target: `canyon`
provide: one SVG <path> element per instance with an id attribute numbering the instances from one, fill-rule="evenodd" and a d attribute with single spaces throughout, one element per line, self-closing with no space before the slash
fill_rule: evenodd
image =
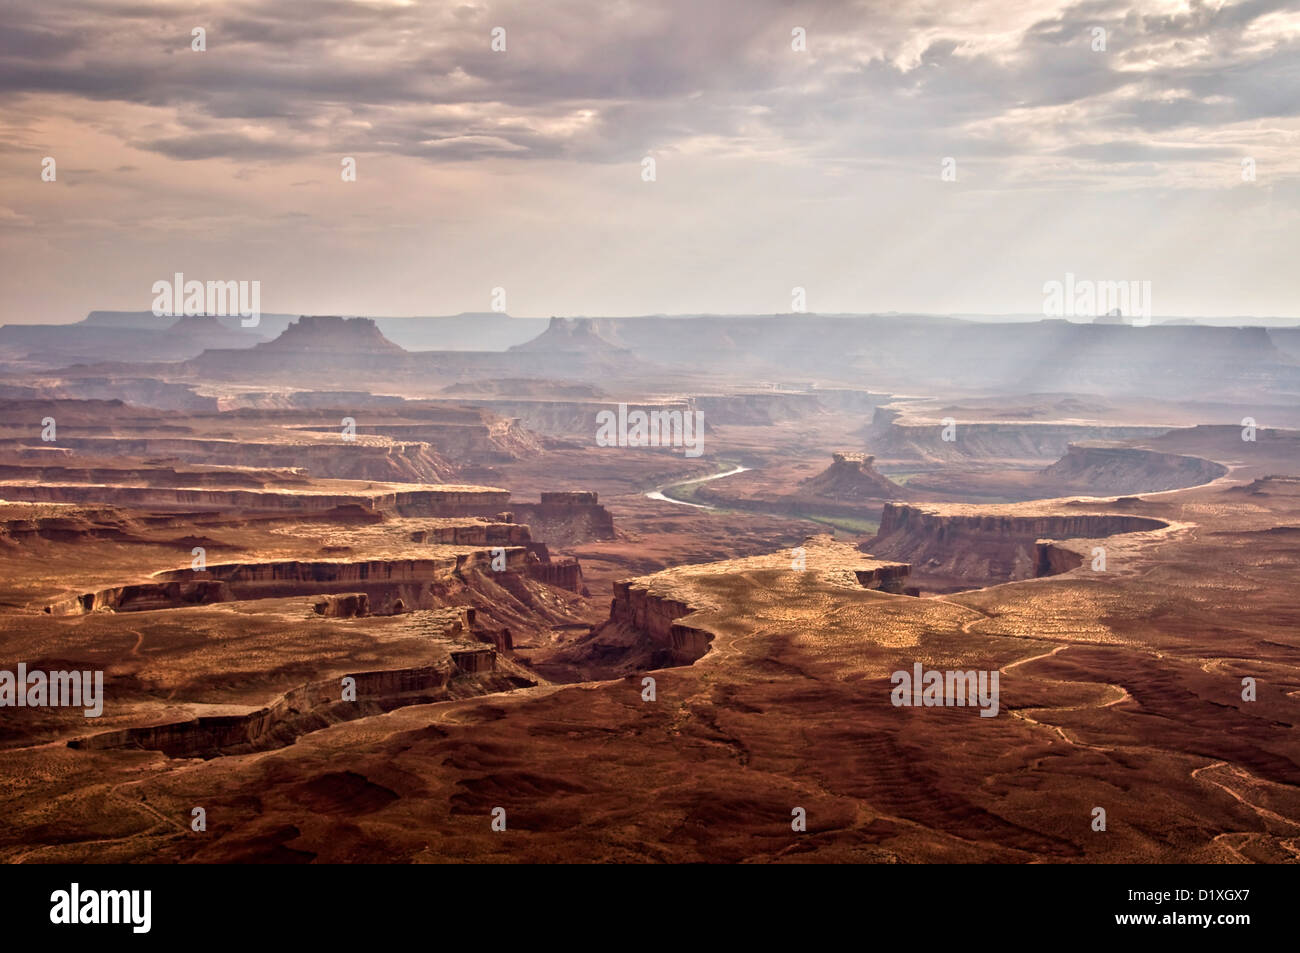
<path id="1" fill-rule="evenodd" d="M 103 671 L 106 701 L 99 719 L 56 708 L 13 708 L 0 723 L 0 772 L 7 782 L 0 855 L 7 862 L 645 862 L 1296 862 L 1300 835 L 1298 567 L 1300 548 L 1300 372 L 1291 337 L 1274 329 L 988 323 L 901 315 L 515 319 L 497 315 L 418 319 L 267 315 L 256 330 L 201 316 L 166 325 L 134 314 L 97 312 L 67 328 L 0 327 L 0 666 Z M 890 704 L 891 672 L 924 668 L 998 673 L 998 713 Z M 703 457 L 672 447 L 600 446 L 597 415 L 618 407 L 703 414 Z M 1098 803 L 1113 820 L 1104 838 L 1087 826 Z M 509 835 L 490 830 L 493 808 L 510 813 Z M 188 828 L 193 806 L 206 808 L 208 831 Z M 793 806 L 807 810 L 807 832 L 790 830 Z"/>

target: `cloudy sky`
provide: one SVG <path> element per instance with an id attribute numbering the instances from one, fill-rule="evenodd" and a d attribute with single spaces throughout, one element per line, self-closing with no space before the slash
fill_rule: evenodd
<path id="1" fill-rule="evenodd" d="M 496 286 L 514 315 L 786 312 L 799 285 L 811 311 L 1042 312 L 1044 283 L 1065 278 L 1151 281 L 1154 312 L 1165 315 L 1300 315 L 1300 6 L 1283 0 L 1090 2 L 1043 0 L 662 0 L 525 0 L 506 3 L 387 0 L 244 0 L 218 3 L 67 0 L 12 0 L 0 11 L 0 323 L 73 321 L 94 308 L 148 310 L 153 282 L 183 271 L 187 278 L 261 281 L 263 311 L 397 315 L 488 310 Z M 55 158 L 56 181 L 41 181 L 44 157 Z M 356 182 L 341 177 L 345 156 L 356 159 Z M 206 51 L 191 49 L 197 27 L 206 30 Z M 505 29 L 505 51 L 491 49 L 496 28 Z M 956 181 L 940 174 L 950 156 Z"/>

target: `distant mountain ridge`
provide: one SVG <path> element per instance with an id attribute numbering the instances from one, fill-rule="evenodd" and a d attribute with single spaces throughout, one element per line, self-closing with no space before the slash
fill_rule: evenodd
<path id="1" fill-rule="evenodd" d="M 828 316 L 811 314 L 720 317 L 554 318 L 544 322 L 483 314 L 435 319 L 346 319 L 340 316 L 293 319 L 275 343 L 262 341 L 275 323 L 266 319 L 255 329 L 236 330 L 220 317 L 176 322 L 176 330 L 131 327 L 132 317 L 96 314 L 93 321 L 63 326 L 11 326 L 0 328 L 0 360 L 22 367 L 121 362 L 130 365 L 187 361 L 195 366 L 177 373 L 241 380 L 280 367 L 286 355 L 297 354 L 296 369 L 314 374 L 312 386 L 320 386 L 333 371 L 366 368 L 369 382 L 392 382 L 395 375 L 436 386 L 485 379 L 548 379 L 601 385 L 617 380 L 651 385 L 669 367 L 699 393 L 742 380 L 863 387 L 899 393 L 977 393 L 991 389 L 1027 393 L 1055 391 L 1183 399 L 1281 397 L 1300 394 L 1300 329 L 1163 324 L 1146 326 L 1076 323 L 1058 319 L 998 324 L 923 315 Z M 410 349 L 389 327 L 408 332 L 413 328 L 442 330 L 447 346 L 430 350 Z M 520 339 L 498 351 L 473 346 L 480 321 L 493 341 L 506 331 Z M 203 346 L 208 335 L 230 335 L 216 347 Z M 329 387 L 363 385 L 344 375 Z M 138 376 L 154 370 L 117 370 Z"/>
<path id="2" fill-rule="evenodd" d="M 547 318 L 514 318 L 500 312 L 465 312 L 456 315 L 396 317 L 369 316 L 385 337 L 408 351 L 435 350 L 502 351 L 532 339 L 547 330 Z M 154 316 L 150 311 L 98 311 L 92 311 L 83 321 L 65 325 L 25 325 L 21 327 L 62 328 L 66 329 L 91 327 L 120 329 L 157 330 L 167 327 L 175 318 Z M 260 339 L 275 337 L 300 318 L 298 314 L 263 312 L 256 328 L 243 329 L 240 316 L 211 316 L 218 322 L 229 329 L 255 332 Z"/>

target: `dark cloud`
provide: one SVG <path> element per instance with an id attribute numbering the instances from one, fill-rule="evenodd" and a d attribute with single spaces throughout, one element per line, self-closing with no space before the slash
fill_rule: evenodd
<path id="1" fill-rule="evenodd" d="M 204 134 L 133 142 L 134 147 L 180 160 L 206 159 L 220 156 L 245 160 L 265 160 L 302 154 L 306 151 L 279 140 L 267 141 L 226 133 L 206 133 Z"/>

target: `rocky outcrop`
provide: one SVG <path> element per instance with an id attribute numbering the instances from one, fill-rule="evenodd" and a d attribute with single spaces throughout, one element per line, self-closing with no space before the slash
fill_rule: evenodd
<path id="1" fill-rule="evenodd" d="M 874 469 L 874 455 L 846 451 L 833 453 L 831 466 L 817 475 L 801 481 L 799 485 L 801 493 L 820 496 L 839 501 L 884 500 L 897 498 L 903 489 Z"/>
<path id="2" fill-rule="evenodd" d="M 385 338 L 372 318 L 349 318 L 331 315 L 303 315 L 274 340 L 257 345 L 255 352 L 266 352 L 350 356 L 358 354 L 379 354 L 398 355 L 407 353 L 404 349 Z"/>
<path id="3" fill-rule="evenodd" d="M 1228 473 L 1227 467 L 1204 458 L 1130 447 L 1097 446 L 1072 444 L 1062 458 L 1040 472 L 1047 485 L 1072 488 L 1072 492 L 1101 496 L 1122 493 L 1149 493 L 1201 485 Z"/>
<path id="4" fill-rule="evenodd" d="M 1047 570 L 1062 571 L 1070 557 L 1040 548 L 1040 540 L 1075 538 L 1096 539 L 1120 534 L 1151 531 L 1168 527 L 1163 520 L 1123 513 L 1089 513 L 1021 515 L 953 506 L 948 507 L 885 503 L 879 533 L 859 548 L 876 556 L 909 561 L 929 591 L 947 591 L 1035 577 Z"/>
<path id="5" fill-rule="evenodd" d="M 513 503 L 512 508 L 515 517 L 529 524 L 535 536 L 557 546 L 569 546 L 576 543 L 616 538 L 613 517 L 597 500 L 597 493 L 588 491 L 563 491 L 559 492 L 543 492 L 539 503 Z"/>
<path id="6" fill-rule="evenodd" d="M 295 375 L 300 379 L 305 374 L 322 381 L 326 376 L 337 381 L 350 372 L 364 372 L 388 376 L 410 370 L 413 366 L 412 354 L 385 338 L 372 319 L 334 316 L 303 316 L 287 327 L 280 336 L 249 349 L 209 348 L 179 368 L 184 372 L 215 379 L 266 380 L 268 374 Z"/>
<path id="7" fill-rule="evenodd" d="M 610 622 L 628 627 L 646 636 L 656 649 L 656 667 L 689 664 L 704 655 L 713 636 L 703 630 L 678 624 L 674 621 L 696 610 L 683 602 L 657 594 L 646 585 L 632 580 L 615 583 L 610 615 Z"/>
<path id="8" fill-rule="evenodd" d="M 884 565 L 863 570 L 855 570 L 855 577 L 863 588 L 898 594 L 915 594 L 915 591 L 905 586 L 905 581 L 911 571 L 911 566 L 907 564 L 898 564 L 894 565 Z"/>
<path id="9" fill-rule="evenodd" d="M 330 595 L 315 603 L 314 608 L 317 614 L 331 618 L 358 618 L 370 615 L 369 597 L 366 592 Z"/>
<path id="10" fill-rule="evenodd" d="M 476 648 L 450 652 L 450 656 L 453 664 L 459 672 L 466 674 L 481 674 L 493 672 L 496 668 L 497 660 L 497 653 L 495 649 L 489 648 Z"/>
<path id="11" fill-rule="evenodd" d="M 821 519 L 828 517 L 845 517 L 857 521 L 876 521 L 883 500 L 906 500 L 915 498 L 910 488 L 894 483 L 874 469 L 874 456 L 854 451 L 833 452 L 831 466 L 811 477 L 798 480 L 797 471 L 787 468 L 766 473 L 765 468 L 735 471 L 690 484 L 689 501 L 720 508 Z"/>
<path id="12" fill-rule="evenodd" d="M 586 594 L 580 564 L 575 557 L 553 557 L 543 561 L 529 561 L 528 572 L 530 577 L 546 584 L 578 593 Z"/>

